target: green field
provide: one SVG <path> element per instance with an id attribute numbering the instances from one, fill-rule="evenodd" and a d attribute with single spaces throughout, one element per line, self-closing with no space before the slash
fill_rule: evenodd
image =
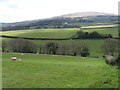
<path id="1" fill-rule="evenodd" d="M 110 34 L 114 37 L 118 37 L 118 28 L 106 28 L 98 29 L 94 28 L 96 29 L 92 28 L 94 29 L 83 29 L 84 31 L 89 32 L 97 31 L 98 33 L 105 34 Z"/>
<path id="2" fill-rule="evenodd" d="M 111 25 L 102 25 L 90 26 L 86 26 L 81 28 L 99 28 L 112 27 L 117 27 L 119 25 L 117 24 L 113 24 Z"/>
<path id="3" fill-rule="evenodd" d="M 8 31 L 0 32 L 0 34 L 4 35 L 13 36 L 25 37 L 38 38 L 69 38 L 75 35 L 78 30 L 81 30 L 78 28 L 58 28 L 54 29 L 36 29 L 26 30 L 22 30 Z M 83 29 L 84 31 L 91 32 L 96 31 L 102 34 L 112 34 L 114 38 L 115 37 L 118 37 L 118 27 L 117 29 L 116 25 L 102 25 L 98 26 L 92 26 L 82 27 L 87 29 Z M 105 28 L 107 27 L 115 27 L 113 28 Z M 100 29 L 98 28 L 103 27 Z M 89 29 L 90 28 L 92 29 Z"/>
<path id="4" fill-rule="evenodd" d="M 1 32 L 2 35 L 15 36 L 24 37 L 39 38 L 68 38 L 72 36 L 77 32 L 75 31 L 81 30 L 78 28 L 62 28 L 58 29 L 37 29 L 27 30 L 23 30 L 9 31 Z"/>
<path id="5" fill-rule="evenodd" d="M 98 59 L 88 57 L 84 58 L 77 56 L 76 57 L 70 56 L 49 55 L 27 54 L 22 55 L 19 53 L 3 53 L 3 60 L 2 58 L 3 66 L 3 88 L 22 88 L 20 87 L 29 88 L 117 88 L 118 86 L 118 71 L 116 66 L 112 67 L 106 64 L 103 58 L 96 58 Z M 21 59 L 21 61 L 12 61 L 9 59 L 13 56 L 15 56 L 19 59 Z"/>
<path id="6" fill-rule="evenodd" d="M 75 35 L 75 33 L 79 30 L 81 29 L 77 28 L 61 28 L 57 29 L 58 28 L 54 29 L 37 29 L 27 30 L 23 30 L 9 31 L 1 32 L 1 34 L 5 35 L 14 36 L 25 37 L 40 38 L 68 38 L 74 35 Z M 64 40 L 58 41 L 60 40 L 56 40 L 53 42 L 63 43 L 67 43 L 72 44 L 77 43 L 82 41 L 87 43 L 88 44 L 90 48 L 91 56 L 100 56 L 100 57 L 104 54 L 100 53 L 102 52 L 101 49 L 101 45 L 103 44 L 104 40 L 102 39 L 93 39 L 95 40 L 91 39 L 86 39 L 82 40 Z M 115 37 L 118 37 L 118 28 L 115 26 L 117 25 L 102 25 L 98 26 L 88 26 L 83 28 L 87 28 L 89 29 L 82 29 L 88 32 L 91 32 L 96 31 L 103 34 L 111 34 Z M 31 40 L 34 42 L 38 44 L 40 44 L 44 45 L 48 42 L 50 41 L 48 40 Z M 97 27 L 106 27 L 101 29 L 95 27 Z M 115 27 L 117 28 L 105 28 L 107 27 Z M 92 28 L 93 29 L 90 29 L 88 28 Z M 8 37 L 7 40 L 9 40 Z M 5 39 L 4 37 L 3 39 Z"/>
<path id="7" fill-rule="evenodd" d="M 90 55 L 89 57 L 71 56 L 53 55 L 41 54 L 27 54 L 21 55 L 21 53 L 15 53 L 11 52 L 7 53 L 3 52 L 2 62 L 2 66 L 3 74 L 2 78 L 3 82 L 3 88 L 117 88 L 118 86 L 118 70 L 116 66 L 111 66 L 107 65 L 102 57 L 103 53 L 101 49 L 101 46 L 105 40 L 103 39 L 81 39 L 79 40 L 58 40 L 52 41 L 59 43 L 66 43 L 72 45 L 76 44 L 74 43 L 84 42 L 89 45 L 90 49 Z M 24 30 L 8 31 L 0 32 L 0 34 L 4 35 L 13 36 L 25 37 L 38 38 L 67 38 L 71 37 L 76 34 L 77 31 L 81 29 L 78 28 L 57 28 L 53 29 L 38 29 Z M 98 28 L 101 26 L 97 26 L 92 26 L 84 27 L 88 29 L 82 29 L 87 32 L 91 32 L 96 31 L 103 34 L 111 34 L 115 37 L 118 37 L 118 28 L 113 25 L 101 25 L 102 28 Z M 37 44 L 38 45 L 47 45 L 45 44 L 51 41 L 47 40 L 30 40 L 33 42 Z M 20 59 L 22 60 L 20 61 L 11 61 L 10 58 L 14 56 Z M 12 40 L 9 38 L 3 38 L 1 39 Z M 115 27 L 113 28 L 105 28 L 109 26 L 110 27 Z M 91 57 L 96 57 L 96 56 L 100 58 L 93 58 Z"/>

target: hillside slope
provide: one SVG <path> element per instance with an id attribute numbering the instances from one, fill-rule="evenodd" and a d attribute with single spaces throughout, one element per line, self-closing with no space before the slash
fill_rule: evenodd
<path id="1" fill-rule="evenodd" d="M 78 17 L 82 17 L 95 16 L 107 16 L 105 15 L 112 16 L 116 16 L 116 15 L 111 13 L 107 13 L 95 12 L 76 12 L 78 13 L 73 13 L 60 16 L 58 17 L 64 17 L 73 18 Z"/>
<path id="2" fill-rule="evenodd" d="M 29 21 L 20 22 L 5 24 L 3 24 L 3 31 L 15 30 L 28 29 L 33 29 L 48 28 L 79 28 L 84 25 L 84 26 L 91 25 L 101 24 L 102 25 L 103 23 L 106 24 L 104 23 L 109 24 L 117 24 L 118 18 L 119 17 L 113 14 L 106 13 L 90 12 L 82 12 L 80 13 L 76 13 L 64 15 L 59 16 L 46 19 L 41 19 Z"/>

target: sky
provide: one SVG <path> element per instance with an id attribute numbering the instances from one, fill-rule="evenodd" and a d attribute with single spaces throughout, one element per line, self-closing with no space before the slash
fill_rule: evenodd
<path id="1" fill-rule="evenodd" d="M 21 21 L 32 20 L 39 19 L 48 18 L 61 15 L 72 13 L 81 12 L 102 12 L 118 14 L 118 4 L 119 0 L 0 0 L 0 22 L 10 23 L 11 22 L 17 22 Z"/>

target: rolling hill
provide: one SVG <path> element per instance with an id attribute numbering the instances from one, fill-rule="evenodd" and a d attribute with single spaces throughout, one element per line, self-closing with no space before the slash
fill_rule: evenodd
<path id="1" fill-rule="evenodd" d="M 20 22 L 5 24 L 3 24 L 3 31 L 15 30 L 30 29 L 34 29 L 49 28 L 78 28 L 82 26 L 95 25 L 100 24 L 98 25 L 103 25 L 103 23 L 106 24 L 110 25 L 111 24 L 117 24 L 118 18 L 118 16 L 110 13 L 106 13 L 92 12 L 81 12 L 79 13 L 75 13 L 63 15 L 50 18 L 45 19 L 41 19 L 29 21 Z"/>
<path id="2" fill-rule="evenodd" d="M 108 16 L 106 15 L 111 16 L 116 16 L 116 15 L 111 13 L 107 13 L 95 12 L 76 12 L 78 13 L 73 13 L 60 16 L 58 17 L 66 17 L 70 18 L 83 17 L 96 16 Z"/>
<path id="3" fill-rule="evenodd" d="M 20 53 L 12 50 L 10 44 L 11 40 L 14 40 L 11 38 L 4 38 L 0 37 L 1 40 L 3 40 L 2 46 L 5 46 L 5 52 L 2 53 L 2 60 L 1 60 L 3 68 L 2 67 L 3 75 L 2 73 L 3 88 L 22 88 L 20 87 L 27 88 L 118 88 L 118 80 L 119 82 L 118 73 L 118 67 L 114 66 L 110 66 L 106 64 L 103 58 L 104 53 L 101 47 L 104 43 L 105 39 L 83 39 L 55 40 L 28 40 L 31 42 L 37 47 L 37 52 L 31 53 Z M 76 13 L 58 16 L 56 17 L 45 19 L 28 21 L 12 23 L 3 23 L 3 31 L 0 32 L 0 35 L 13 36 L 31 38 L 66 38 L 73 37 L 76 33 L 78 31 L 81 29 L 86 32 L 90 33 L 95 31 L 101 34 L 110 34 L 114 37 L 118 37 L 118 31 L 117 16 L 113 14 L 104 13 L 92 12 L 84 12 L 80 13 Z M 77 56 L 72 56 L 73 50 L 76 45 L 80 45 L 80 43 L 82 43 L 88 46 L 90 54 L 90 56 L 86 57 L 82 57 L 78 54 Z M 54 43 L 58 44 L 58 49 L 56 55 L 48 54 L 46 50 L 47 50 L 46 45 L 51 42 L 55 42 Z M 66 55 L 61 55 L 61 47 L 67 50 Z M 18 60 L 14 61 L 11 61 L 11 57 L 15 56 Z M 12 45 L 15 44 L 14 42 Z"/>

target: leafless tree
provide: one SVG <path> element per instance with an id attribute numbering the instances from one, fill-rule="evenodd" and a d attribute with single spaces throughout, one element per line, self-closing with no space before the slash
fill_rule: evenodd
<path id="1" fill-rule="evenodd" d="M 84 42 L 78 42 L 80 43 L 76 43 L 71 46 L 73 46 L 72 49 L 73 55 L 76 56 L 77 54 L 83 57 L 86 57 L 90 55 L 89 50 L 90 52 L 89 46 Z"/>
<path id="2" fill-rule="evenodd" d="M 2 40 L 2 46 L 1 44 L 2 48 L 2 52 L 5 52 L 6 51 L 8 46 L 8 42 L 6 40 Z"/>
<path id="3" fill-rule="evenodd" d="M 35 53 L 37 51 L 37 47 L 36 44 L 31 41 L 24 39 L 13 39 L 15 40 L 10 40 L 11 51 L 12 50 L 14 52 L 27 53 Z"/>
<path id="4" fill-rule="evenodd" d="M 113 56 L 117 54 L 118 52 L 118 40 L 117 39 L 109 38 L 107 39 L 106 39 L 102 46 L 101 46 L 104 53 L 105 54 L 112 55 Z"/>
<path id="5" fill-rule="evenodd" d="M 67 43 L 60 43 L 59 46 L 59 50 L 62 55 L 68 55 L 70 47 L 71 46 Z"/>

